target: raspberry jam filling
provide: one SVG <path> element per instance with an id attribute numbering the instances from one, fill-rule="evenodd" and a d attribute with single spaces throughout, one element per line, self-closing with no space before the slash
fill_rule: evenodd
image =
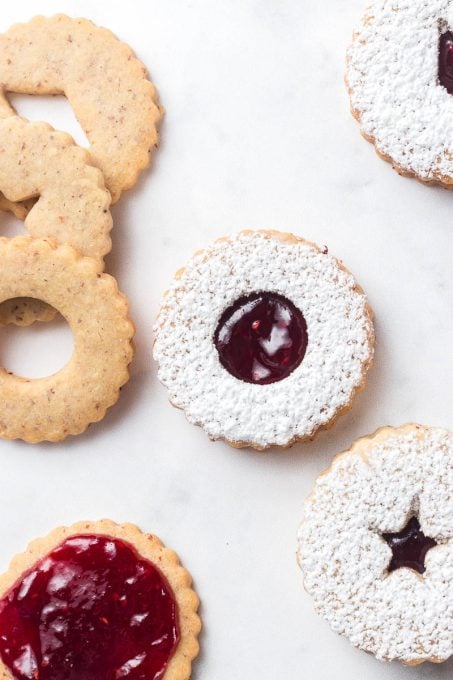
<path id="1" fill-rule="evenodd" d="M 217 349 L 221 363 L 231 374 L 242 381 L 258 384 L 268 384 L 282 380 L 298 367 L 304 357 L 308 343 L 307 326 L 303 314 L 292 302 L 281 295 L 269 292 L 258 292 L 240 298 L 223 313 L 214 335 L 214 343 Z"/>
<path id="2" fill-rule="evenodd" d="M 151 680 L 161 679 L 179 640 L 177 604 L 167 581 L 153 564 L 139 556 L 132 546 L 120 540 L 100 535 L 81 535 L 68 538 L 27 572 L 0 601 L 0 655 L 13 677 L 22 680 Z"/>
<path id="3" fill-rule="evenodd" d="M 439 61 L 439 83 L 446 88 L 449 94 L 453 94 L 453 34 L 450 30 L 440 36 Z"/>
<path id="4" fill-rule="evenodd" d="M 410 568 L 421 574 L 425 573 L 425 557 L 429 550 L 437 545 L 436 541 L 432 538 L 425 536 L 420 527 L 419 521 L 416 517 L 412 517 L 406 526 L 401 532 L 395 533 L 386 533 L 382 536 L 392 550 L 392 558 L 387 571 L 391 572 L 402 567 Z"/>

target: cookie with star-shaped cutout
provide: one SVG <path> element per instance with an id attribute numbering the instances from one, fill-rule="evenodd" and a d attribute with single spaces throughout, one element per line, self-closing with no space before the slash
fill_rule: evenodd
<path id="1" fill-rule="evenodd" d="M 441 663 L 453 655 L 453 434 L 443 429 L 410 424 L 397 428 L 386 427 L 371 436 L 359 439 L 350 450 L 336 457 L 331 467 L 320 476 L 311 495 L 305 503 L 304 517 L 298 534 L 298 558 L 307 592 L 313 597 L 316 611 L 328 621 L 334 631 L 347 637 L 352 644 L 384 660 L 398 660 L 408 665 L 416 665 L 425 661 Z"/>

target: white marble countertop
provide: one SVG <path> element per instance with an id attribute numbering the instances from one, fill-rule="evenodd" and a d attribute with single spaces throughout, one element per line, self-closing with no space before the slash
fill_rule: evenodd
<path id="1" fill-rule="evenodd" d="M 130 298 L 132 315 L 137 325 L 137 353 L 130 380 L 115 408 L 86 434 L 57 445 L 30 446 L 19 442 L 0 442 L 1 493 L 0 498 L 0 569 L 34 537 L 47 533 L 52 527 L 81 519 L 105 517 L 137 523 L 145 530 L 154 532 L 178 552 L 192 574 L 203 603 L 202 653 L 192 676 L 195 680 L 349 679 L 392 680 L 450 678 L 453 663 L 409 669 L 396 664 L 383 664 L 351 647 L 315 615 L 295 561 L 295 536 L 303 502 L 318 473 L 357 437 L 384 425 L 412 421 L 452 427 L 453 312 L 453 194 L 400 178 L 361 137 L 356 123 L 350 115 L 343 80 L 345 48 L 366 0 L 321 3 L 317 0 L 97 0 L 17 0 L 2 5 L 0 30 L 39 13 L 65 12 L 88 17 L 110 28 L 133 47 L 148 67 L 167 111 L 154 166 L 114 209 L 113 251 L 107 265 Z M 151 356 L 152 327 L 161 296 L 173 274 L 195 250 L 217 237 L 245 227 L 289 230 L 329 247 L 329 251 L 343 260 L 363 286 L 376 313 L 377 352 L 366 390 L 358 397 L 351 412 L 310 444 L 260 455 L 211 442 L 168 403 Z M 70 351 L 70 332 L 59 324 L 27 330 L 1 330 L 0 363 L 31 376 L 59 368 Z M 74 121 L 60 101 L 14 97 L 20 113 L 76 132 Z M 17 227 L 7 220 L 6 234 Z"/>

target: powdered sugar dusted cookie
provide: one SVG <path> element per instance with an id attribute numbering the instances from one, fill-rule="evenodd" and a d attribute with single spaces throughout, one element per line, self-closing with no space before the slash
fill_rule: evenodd
<path id="1" fill-rule="evenodd" d="M 392 163 L 400 174 L 414 176 L 423 181 L 439 183 L 449 188 L 453 183 L 453 43 L 453 3 L 449 0 L 376 0 L 367 11 L 348 52 L 347 80 L 353 114 L 359 120 L 364 136 L 374 143 L 379 154 Z"/>
<path id="2" fill-rule="evenodd" d="M 82 433 L 89 424 L 101 420 L 109 407 L 117 401 L 120 389 L 129 379 L 128 367 L 133 357 L 132 339 L 135 328 L 129 318 L 127 300 L 118 290 L 115 278 L 103 273 L 101 261 L 83 257 L 69 245 L 59 245 L 55 241 L 18 237 L 13 239 L 0 239 L 0 302 L 18 297 L 29 297 L 44 301 L 59 311 L 66 319 L 74 335 L 74 351 L 70 360 L 60 371 L 48 377 L 30 380 L 14 375 L 0 367 L 0 401 L 2 405 L 0 421 L 0 437 L 7 439 L 19 438 L 32 443 L 43 441 L 60 441 L 69 435 Z"/>
<path id="3" fill-rule="evenodd" d="M 371 311 L 363 293 L 351 274 L 334 258 L 313 244 L 289 234 L 267 231 L 248 231 L 219 241 L 194 256 L 185 268 L 178 273 L 166 296 L 157 322 L 154 355 L 159 365 L 159 378 L 169 390 L 171 403 L 184 410 L 190 422 L 201 425 L 212 439 L 224 439 L 234 446 L 251 446 L 261 450 L 273 445 L 287 446 L 295 441 L 311 438 L 318 429 L 331 425 L 337 416 L 349 409 L 353 396 L 364 385 L 365 375 L 373 357 L 374 338 Z"/>
<path id="4" fill-rule="evenodd" d="M 306 589 L 313 598 L 317 612 L 323 616 L 335 631 L 349 638 L 352 644 L 386 660 L 399 660 L 412 666 L 426 661 L 443 662 L 453 653 L 453 434 L 443 429 L 433 429 L 415 425 L 407 425 L 396 429 L 388 427 L 378 431 L 375 435 L 358 440 L 349 451 L 337 457 L 330 468 L 318 478 L 312 494 L 305 504 L 304 518 L 300 528 L 298 556 Z"/>
<path id="5" fill-rule="evenodd" d="M 32 123 L 15 116 L 0 121 L 0 189 L 7 198 L 14 202 L 26 199 L 28 208 L 20 203 L 15 203 L 24 210 L 24 225 L 33 237 L 51 237 L 73 246 L 81 253 L 101 260 L 111 249 L 110 231 L 112 224 L 110 209 L 110 195 L 105 187 L 101 171 L 92 166 L 88 152 L 78 147 L 68 134 L 56 131 L 45 123 Z M 39 300 L 14 300 L 0 305 L 0 323 L 17 323 L 24 326 L 36 320 L 49 320 L 56 312 Z"/>
<path id="6" fill-rule="evenodd" d="M 150 156 L 158 142 L 157 126 L 162 114 L 154 87 L 148 79 L 146 69 L 127 45 L 121 42 L 107 29 L 98 27 L 86 19 L 75 19 L 62 15 L 50 17 L 37 16 L 27 24 L 18 24 L 0 36 L 0 115 L 9 116 L 14 113 L 6 98 L 7 91 L 31 94 L 65 94 L 72 106 L 76 116 L 90 143 L 90 152 L 94 162 L 103 172 L 106 184 L 112 195 L 113 202 L 117 201 L 122 191 L 135 185 L 140 172 L 149 165 Z"/>
<path id="7" fill-rule="evenodd" d="M 201 626 L 197 612 L 199 600 L 192 588 L 190 574 L 182 567 L 176 554 L 165 547 L 156 536 L 143 533 L 134 525 L 101 520 L 56 529 L 48 536 L 31 543 L 25 553 L 15 557 L 7 573 L 0 578 L 0 678 L 4 680 L 36 678 L 102 680 L 126 678 L 132 680 L 188 680 L 191 673 L 191 663 L 198 653 L 197 639 Z"/>

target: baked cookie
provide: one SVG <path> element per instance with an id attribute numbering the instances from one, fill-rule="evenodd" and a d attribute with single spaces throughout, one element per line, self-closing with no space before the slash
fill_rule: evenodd
<path id="1" fill-rule="evenodd" d="M 20 220 L 24 221 L 26 217 L 36 201 L 35 199 L 31 199 L 27 201 L 19 202 L 9 201 L 0 191 L 0 211 L 4 212 L 8 212 L 12 214 Z"/>
<path id="2" fill-rule="evenodd" d="M 11 324 L 26 327 L 38 321 L 43 322 L 48 322 L 53 320 L 57 316 L 57 311 L 48 304 L 40 300 L 24 297 L 19 297 L 5 301 L 0 304 L 0 326 Z"/>
<path id="3" fill-rule="evenodd" d="M 352 644 L 385 660 L 398 660 L 411 666 L 427 661 L 442 662 L 453 654 L 453 435 L 445 430 L 410 424 L 399 428 L 386 427 L 369 437 L 359 439 L 350 450 L 336 458 L 330 468 L 318 478 L 314 490 L 306 502 L 304 516 L 299 532 L 298 557 L 307 592 L 313 597 L 316 611 L 328 621 L 334 631 L 349 638 Z"/>
<path id="4" fill-rule="evenodd" d="M 158 142 L 157 125 L 162 115 L 155 88 L 148 79 L 146 69 L 127 45 L 121 42 L 107 29 L 98 27 L 86 19 L 75 19 L 62 15 L 50 17 L 37 16 L 26 24 L 16 24 L 0 37 L 0 116 L 10 116 L 15 113 L 5 95 L 9 92 L 41 95 L 65 94 L 90 144 L 90 151 L 93 161 L 102 171 L 113 202 L 118 200 L 122 191 L 130 188 L 136 183 L 139 173 L 149 165 L 150 157 Z"/>
<path id="5" fill-rule="evenodd" d="M 188 680 L 191 673 L 191 663 L 198 653 L 197 639 L 201 626 L 197 612 L 199 601 L 191 586 L 192 580 L 174 552 L 164 547 L 156 536 L 142 533 L 135 525 L 127 524 L 119 525 L 107 520 L 82 522 L 69 527 L 58 528 L 45 538 L 34 540 L 24 553 L 14 558 L 7 573 L 0 577 L 0 680 L 28 680 L 33 677 L 42 680 L 120 680 Z"/>
<path id="6" fill-rule="evenodd" d="M 0 305 L 0 325 L 5 325 L 12 323 L 16 325 L 25 326 L 36 321 L 50 321 L 55 317 L 56 311 L 48 305 L 39 301 L 28 298 L 19 298 L 19 299 L 7 301 Z M 0 191 L 0 211 L 10 213 L 20 220 L 24 221 L 28 213 L 36 202 L 36 198 L 28 201 L 19 202 L 9 201 Z"/>
<path id="7" fill-rule="evenodd" d="M 230 238 L 220 239 L 209 248 L 194 255 L 185 268 L 179 271 L 166 296 L 157 321 L 154 354 L 159 366 L 159 378 L 169 391 L 172 404 L 183 409 L 190 422 L 202 426 L 212 439 L 224 439 L 235 447 L 249 446 L 261 450 L 273 445 L 286 447 L 296 441 L 312 438 L 317 430 L 330 426 L 338 416 L 349 409 L 355 393 L 362 388 L 373 356 L 374 336 L 371 311 L 361 288 L 340 262 L 315 245 L 293 235 L 272 231 L 244 231 Z"/>
<path id="8" fill-rule="evenodd" d="M 0 421 L 0 437 L 7 439 L 19 438 L 32 443 L 43 441 L 60 441 L 68 435 L 82 433 L 90 423 L 101 420 L 109 407 L 117 401 L 120 389 L 129 379 L 128 367 L 133 355 L 132 340 L 134 329 L 128 315 L 127 299 L 118 291 L 116 280 L 102 272 L 102 261 L 84 257 L 68 245 L 59 245 L 54 241 L 24 237 L 0 240 L 0 302 L 18 297 L 29 297 L 45 301 L 65 317 L 74 335 L 74 352 L 67 365 L 54 375 L 39 379 L 27 379 L 11 374 L 0 367 L 0 401 L 2 405 Z"/>
<path id="9" fill-rule="evenodd" d="M 0 189 L 7 198 L 24 211 L 24 225 L 33 237 L 51 237 L 75 247 L 81 254 L 101 259 L 111 250 L 110 232 L 112 225 L 110 210 L 110 195 L 105 187 L 101 171 L 92 166 L 88 152 L 78 147 L 68 134 L 56 131 L 45 123 L 32 123 L 15 116 L 0 121 Z M 49 320 L 55 316 L 56 311 L 38 300 L 12 300 L 0 306 L 0 324 L 14 323 L 26 326 L 36 320 Z M 17 202 L 26 199 L 26 205 Z M 20 209 L 15 214 L 20 216 Z"/>
<path id="10" fill-rule="evenodd" d="M 449 188 L 453 185 L 453 52 L 453 4 L 447 0 L 375 0 L 368 9 L 348 51 L 346 79 L 350 95 L 353 114 L 360 123 L 364 136 L 374 144 L 379 155 L 390 162 L 400 174 L 415 177 L 427 183 L 437 183 Z"/>

